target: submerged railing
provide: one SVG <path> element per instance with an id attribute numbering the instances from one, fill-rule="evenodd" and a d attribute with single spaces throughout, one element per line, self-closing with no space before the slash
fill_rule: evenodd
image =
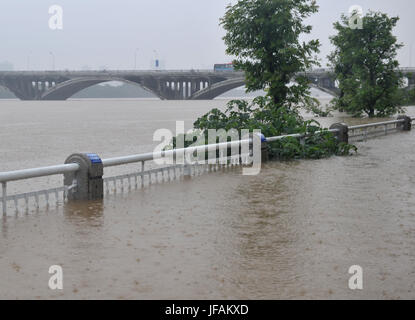
<path id="1" fill-rule="evenodd" d="M 390 132 L 393 132 L 399 130 L 403 130 L 407 131 L 411 129 L 408 125 L 412 122 L 415 118 L 401 118 L 401 119 L 389 121 L 373 123 L 369 124 L 357 125 L 348 127 L 349 133 L 349 138 L 361 138 L 363 141 L 371 137 L 381 135 L 386 135 Z"/>
<path id="2" fill-rule="evenodd" d="M 144 187 L 145 183 L 149 185 L 159 180 L 161 174 L 164 181 L 167 174 L 169 180 L 176 179 L 182 176 L 188 176 L 197 175 L 201 173 L 219 170 L 219 164 L 224 163 L 227 168 L 239 164 L 248 163 L 249 151 L 244 154 L 240 152 L 242 146 L 246 146 L 252 143 L 252 139 L 245 139 L 236 141 L 171 150 L 106 159 L 101 159 L 95 154 L 82 154 L 69 156 L 69 161 L 75 160 L 75 162 L 61 165 L 6 172 L 0 172 L 0 182 L 2 189 L 0 200 L 3 214 L 6 215 L 8 202 L 13 202 L 17 213 L 19 206 L 19 201 L 23 199 L 27 210 L 29 207 L 29 203 L 32 199 L 39 208 L 41 197 L 48 206 L 53 199 L 56 204 L 70 198 L 73 192 L 81 188 L 87 179 L 87 188 L 99 188 L 96 182 L 101 181 L 107 194 L 119 188 L 124 192 L 124 182 L 128 180 L 129 190 L 131 185 Z M 159 167 L 146 169 L 147 162 L 170 157 L 176 159 L 181 156 L 185 160 L 187 155 L 202 151 L 209 152 L 221 150 L 227 150 L 235 147 L 239 150 L 237 155 L 215 156 L 215 164 L 210 163 L 205 165 L 194 164 L 196 165 L 182 164 L 175 164 L 164 167 Z M 66 181 L 63 187 L 12 195 L 8 195 L 7 190 L 8 183 L 18 181 L 50 176 L 54 175 L 64 175 Z M 106 168 L 132 164 L 139 163 L 141 168 L 138 172 L 99 179 L 94 178 L 103 176 L 103 172 L 95 175 L 96 166 L 101 167 L 102 171 Z M 75 200 L 87 200 L 94 190 L 82 190 L 86 197 L 78 196 L 72 197 Z M 87 177 L 78 176 L 79 172 L 87 170 Z"/>
<path id="3" fill-rule="evenodd" d="M 146 185 L 150 185 L 154 182 L 170 181 L 183 177 L 202 174 L 206 172 L 213 172 L 220 169 L 249 164 L 253 150 L 253 138 L 235 141 L 157 152 L 106 159 L 101 159 L 95 154 L 76 154 L 69 157 L 64 165 L 53 166 L 6 172 L 0 172 L 0 182 L 2 189 L 0 201 L 3 214 L 7 215 L 8 203 L 13 201 L 16 213 L 19 209 L 19 201 L 24 200 L 26 210 L 29 210 L 30 200 L 34 201 L 38 209 L 42 198 L 48 207 L 52 199 L 58 204 L 67 200 L 79 200 L 98 199 L 103 197 L 105 191 L 108 195 L 112 190 L 116 193 L 119 188 L 123 193 L 127 181 L 128 189 L 135 188 L 142 188 Z M 377 134 L 387 134 L 391 131 L 402 130 L 411 130 L 411 124 L 414 119 L 406 116 L 402 116 L 395 120 L 348 127 L 344 124 L 333 124 L 328 131 L 334 133 L 340 141 L 348 142 L 350 138 L 359 138 L 366 139 Z M 18 181 L 50 176 L 55 175 L 64 175 L 64 186 L 35 192 L 8 195 L 7 190 L 8 183 Z M 133 173 L 103 178 L 105 168 L 125 165 L 140 163 L 140 170 Z M 182 163 L 177 164 L 177 158 L 182 156 L 185 160 L 187 154 L 203 151 L 214 154 L 214 158 L 194 163 L 190 164 Z M 166 167 L 146 168 L 146 163 L 152 161 L 171 157 L 176 162 Z M 294 134 L 263 139 L 261 143 L 274 142 L 289 137 L 303 139 L 311 134 Z M 237 149 L 237 153 L 229 155 L 229 149 Z"/>

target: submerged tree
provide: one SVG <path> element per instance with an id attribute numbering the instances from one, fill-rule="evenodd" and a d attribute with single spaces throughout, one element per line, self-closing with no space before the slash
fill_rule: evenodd
<path id="1" fill-rule="evenodd" d="M 371 117 L 392 115 L 400 110 L 404 97 L 400 88 L 402 84 L 402 75 L 398 70 L 399 64 L 396 58 L 397 52 L 402 46 L 392 32 L 398 21 L 399 17 L 389 17 L 385 14 L 377 12 L 370 12 L 362 18 L 362 28 L 349 28 L 349 17 L 343 15 L 340 22 L 335 22 L 334 27 L 338 34 L 330 38 L 335 48 L 329 57 L 331 65 L 334 69 L 341 93 L 340 97 L 334 99 L 335 108 L 358 117 L 365 114 Z"/>

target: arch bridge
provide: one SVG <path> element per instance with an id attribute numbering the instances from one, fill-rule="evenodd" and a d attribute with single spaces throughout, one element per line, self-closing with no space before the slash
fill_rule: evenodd
<path id="1" fill-rule="evenodd" d="M 245 85 L 245 78 L 243 72 L 229 71 L 209 71 L 205 70 L 171 71 L 164 71 L 38 71 L 14 71 L 0 72 L 0 85 L 6 88 L 21 100 L 66 100 L 78 92 L 91 86 L 110 81 L 118 81 L 139 86 L 151 92 L 163 100 L 207 100 L 212 99 L 226 92 Z M 317 69 L 303 74 L 310 80 L 310 86 L 315 87 L 332 95 L 337 95 L 339 91 L 336 86 L 333 73 L 328 69 Z M 402 69 L 408 80 L 408 87 L 415 87 L 415 69 Z"/>

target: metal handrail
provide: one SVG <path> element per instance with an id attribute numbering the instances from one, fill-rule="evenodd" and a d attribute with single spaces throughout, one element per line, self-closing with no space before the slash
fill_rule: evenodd
<path id="1" fill-rule="evenodd" d="M 67 164 L 45 167 L 37 168 L 20 170 L 7 172 L 0 172 L 0 183 L 15 181 L 48 176 L 68 173 L 75 172 L 79 170 L 79 165 L 75 163 L 71 164 Z"/>
<path id="2" fill-rule="evenodd" d="M 140 162 L 155 160 L 172 156 L 179 155 L 184 152 L 191 153 L 201 151 L 212 151 L 222 147 L 232 147 L 247 144 L 251 141 L 248 139 L 242 140 L 206 145 L 192 147 L 165 151 L 127 156 L 114 158 L 104 159 L 102 161 L 104 167 L 109 167 L 123 165 Z M 70 164 L 66 164 L 53 166 L 19 170 L 7 172 L 0 172 L 0 183 L 15 181 L 48 176 L 75 172 L 79 170 L 79 165 L 75 163 Z"/>
<path id="3" fill-rule="evenodd" d="M 191 153 L 201 151 L 212 151 L 222 147 L 231 147 L 250 143 L 249 139 L 235 141 L 228 142 L 177 149 L 152 153 L 147 153 L 113 158 L 103 159 L 102 161 L 104 167 L 110 167 L 154 160 L 182 154 L 186 152 Z M 5 172 L 0 172 L 0 183 L 34 178 L 60 174 L 79 171 L 79 165 L 74 163 L 75 164 L 66 164 L 47 167 L 36 168 Z M 361 129 L 366 128 L 399 123 L 404 122 L 404 120 L 395 120 L 354 126 L 349 127 L 349 130 Z M 302 134 L 292 134 L 266 138 L 266 142 L 274 142 L 288 137 L 297 138 L 302 138 L 307 136 L 311 133 L 306 133 Z M 331 129 L 326 131 L 318 131 L 313 134 L 317 134 L 325 132 L 329 132 L 333 133 L 338 132 L 338 129 Z M 411 119 L 415 121 L 415 117 Z"/>
<path id="4" fill-rule="evenodd" d="M 381 122 L 374 123 L 361 125 L 352 126 L 348 127 L 349 129 L 350 130 L 363 129 L 367 128 L 380 126 L 393 124 L 402 123 L 406 121 L 402 119 L 399 120 L 396 120 Z M 415 118 L 414 119 L 411 120 L 414 120 Z"/>
<path id="5" fill-rule="evenodd" d="M 231 148 L 235 146 L 240 146 L 251 143 L 251 139 L 242 140 L 206 145 L 149 153 L 104 159 L 102 160 L 103 168 L 130 164 L 135 163 L 142 163 L 142 170 L 145 162 L 170 157 L 174 157 L 178 155 L 183 156 L 186 154 L 202 151 L 208 152 L 217 150 L 221 148 Z M 0 183 L 2 186 L 2 199 L 3 212 L 6 213 L 7 193 L 7 183 L 13 181 L 23 180 L 54 175 L 76 172 L 81 168 L 77 163 L 66 164 L 46 167 L 28 169 L 6 172 L 0 172 Z M 334 133 L 339 131 L 339 129 L 328 129 L 330 130 L 319 131 L 312 133 L 302 133 L 265 138 L 267 142 L 273 142 L 281 140 L 285 138 L 304 138 L 313 134 L 328 132 Z M 406 121 L 402 119 L 354 126 L 349 127 L 349 130 L 354 130 L 400 123 Z M 415 117 L 410 119 L 414 121 Z"/>
<path id="6" fill-rule="evenodd" d="M 318 134 L 326 132 L 329 132 L 334 133 L 339 132 L 339 129 L 329 129 L 329 130 L 322 131 L 324 130 L 313 132 L 315 133 L 301 133 L 297 134 L 285 135 L 267 138 L 266 139 L 267 142 L 273 142 L 281 140 L 285 138 L 290 138 L 288 137 L 295 138 L 303 138 L 308 136 L 312 134 Z"/>
<path id="7" fill-rule="evenodd" d="M 181 155 L 202 151 L 208 152 L 210 151 L 214 151 L 223 147 L 231 148 L 232 147 L 244 145 L 249 144 L 251 140 L 249 139 L 243 139 L 245 140 L 240 140 L 215 144 L 197 146 L 191 147 L 158 152 L 134 155 L 121 157 L 116 158 L 104 159 L 102 161 L 104 168 L 109 167 L 129 164 L 160 159 L 165 158 L 172 156 Z"/>

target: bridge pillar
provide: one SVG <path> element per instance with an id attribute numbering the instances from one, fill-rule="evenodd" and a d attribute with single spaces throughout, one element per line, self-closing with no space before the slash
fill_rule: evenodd
<path id="1" fill-rule="evenodd" d="M 197 82 L 193 80 L 191 83 L 191 89 L 192 87 L 191 94 L 192 96 L 195 92 L 199 91 L 197 89 Z"/>
<path id="2" fill-rule="evenodd" d="M 175 85 L 176 92 L 175 96 L 178 97 L 175 99 L 180 99 L 180 95 L 181 89 L 182 86 L 180 81 L 176 81 L 176 87 Z"/>
<path id="3" fill-rule="evenodd" d="M 404 122 L 400 123 L 398 123 L 397 128 L 403 131 L 410 131 L 412 126 L 412 121 L 411 117 L 404 115 L 402 115 L 398 117 L 398 120 L 404 120 Z"/>
<path id="4" fill-rule="evenodd" d="M 68 187 L 74 187 L 73 191 L 68 192 L 68 200 L 99 200 L 103 199 L 103 164 L 99 156 L 95 154 L 88 154 L 85 153 L 81 154 L 74 154 L 67 158 L 64 164 L 71 163 L 77 163 L 80 168 L 76 173 L 66 173 L 64 176 L 64 185 Z M 76 187 L 73 186 L 76 182 Z"/>
<path id="5" fill-rule="evenodd" d="M 169 99 L 175 99 L 177 94 L 176 95 L 177 91 L 177 82 L 175 80 L 171 80 L 173 81 L 170 81 L 170 88 L 169 95 Z"/>
<path id="6" fill-rule="evenodd" d="M 25 90 L 27 98 L 28 97 L 35 97 L 35 93 L 34 88 L 32 82 L 33 81 L 28 81 L 26 84 L 26 90 Z"/>
<path id="7" fill-rule="evenodd" d="M 189 94 L 189 84 L 187 80 L 185 82 L 184 98 L 186 100 L 188 98 Z"/>
<path id="8" fill-rule="evenodd" d="M 164 92 L 166 91 L 165 88 L 165 82 L 160 80 L 158 82 L 158 90 L 160 97 L 164 97 Z M 162 98 L 161 98 L 162 100 L 164 99 Z"/>
<path id="9" fill-rule="evenodd" d="M 164 95 L 166 98 L 167 99 L 171 99 L 172 97 L 173 92 L 172 81 L 170 80 L 168 80 L 165 87 L 165 91 Z"/>
<path id="10" fill-rule="evenodd" d="M 349 141 L 349 133 L 348 135 L 349 130 L 348 126 L 346 124 L 342 123 L 335 123 L 329 128 L 331 129 L 335 129 L 339 130 L 335 133 L 337 139 L 339 143 L 348 143 Z"/>

